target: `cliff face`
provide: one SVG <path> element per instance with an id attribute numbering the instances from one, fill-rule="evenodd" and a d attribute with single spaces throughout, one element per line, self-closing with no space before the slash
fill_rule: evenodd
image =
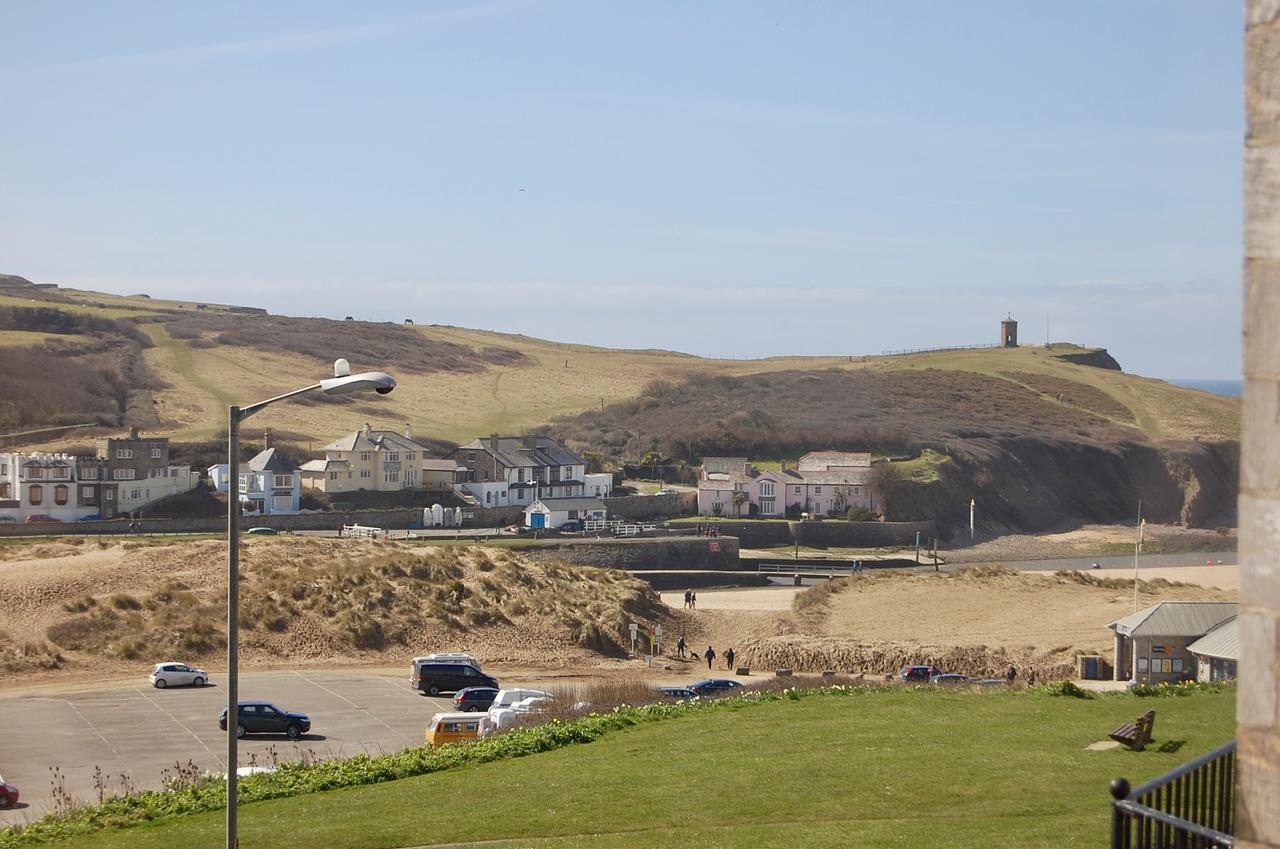
<path id="1" fill-rule="evenodd" d="M 967 526 L 969 498 L 979 501 L 978 524 L 988 531 L 1043 531 L 1075 523 L 1107 523 L 1135 519 L 1141 498 L 1143 514 L 1149 521 L 1202 527 L 1228 523 L 1234 519 L 1239 471 L 1239 444 L 1186 442 L 1155 444 L 1131 443 L 1108 447 L 1034 438 L 971 440 L 953 449 L 952 462 L 939 467 L 939 480 L 925 485 L 903 481 L 887 499 L 889 517 L 898 521 L 936 517 L 941 527 L 955 533 Z"/>
<path id="2" fill-rule="evenodd" d="M 1117 371 L 1121 371 L 1121 365 L 1104 349 L 1100 349 L 1083 353 L 1074 353 L 1058 355 L 1057 359 L 1076 364 Z"/>

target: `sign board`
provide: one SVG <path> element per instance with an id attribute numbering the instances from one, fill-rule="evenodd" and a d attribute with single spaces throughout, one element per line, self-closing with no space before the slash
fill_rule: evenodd
<path id="1" fill-rule="evenodd" d="M 639 625 L 636 623 L 630 623 L 629 625 L 630 635 L 633 640 L 637 638 L 638 634 Z"/>
<path id="2" fill-rule="evenodd" d="M 717 540 L 710 540 L 709 543 L 709 550 L 716 553 L 720 552 L 720 542 Z"/>

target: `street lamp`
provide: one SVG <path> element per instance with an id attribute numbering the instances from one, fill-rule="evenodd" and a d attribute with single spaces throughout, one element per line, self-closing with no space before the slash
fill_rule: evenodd
<path id="1" fill-rule="evenodd" d="M 238 576 L 240 507 L 239 466 L 239 424 L 272 403 L 316 390 L 329 395 L 371 390 L 383 395 L 389 393 L 397 386 L 394 378 L 384 372 L 368 372 L 352 375 L 347 359 L 337 359 L 334 364 L 334 377 L 245 407 L 229 406 L 228 422 L 228 517 L 227 532 L 228 566 L 227 655 L 228 661 L 227 722 L 227 794 L 226 849 L 237 849 L 238 686 Z"/>

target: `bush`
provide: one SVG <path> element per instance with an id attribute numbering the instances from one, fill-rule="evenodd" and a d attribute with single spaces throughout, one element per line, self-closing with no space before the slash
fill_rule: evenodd
<path id="1" fill-rule="evenodd" d="M 1050 696 L 1059 697 L 1066 697 L 1082 699 L 1094 699 L 1093 693 L 1083 689 L 1070 680 L 1064 680 L 1038 685 L 1035 689 Z"/>
<path id="2" fill-rule="evenodd" d="M 864 506 L 852 506 L 846 511 L 845 517 L 846 521 L 855 522 L 876 521 L 880 516 Z"/>

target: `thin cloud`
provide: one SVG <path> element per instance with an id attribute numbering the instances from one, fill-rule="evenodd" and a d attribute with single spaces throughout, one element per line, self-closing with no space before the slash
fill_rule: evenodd
<path id="1" fill-rule="evenodd" d="M 344 44 L 372 41 L 407 30 L 462 21 L 497 17 L 529 7 L 531 0 L 501 0 L 472 6 L 413 14 L 346 26 L 278 34 L 259 38 L 235 40 L 110 56 L 95 57 L 26 68 L 11 69 L 5 74 L 24 76 L 104 70 L 112 68 L 196 61 L 238 56 L 267 55 L 313 51 Z"/>

